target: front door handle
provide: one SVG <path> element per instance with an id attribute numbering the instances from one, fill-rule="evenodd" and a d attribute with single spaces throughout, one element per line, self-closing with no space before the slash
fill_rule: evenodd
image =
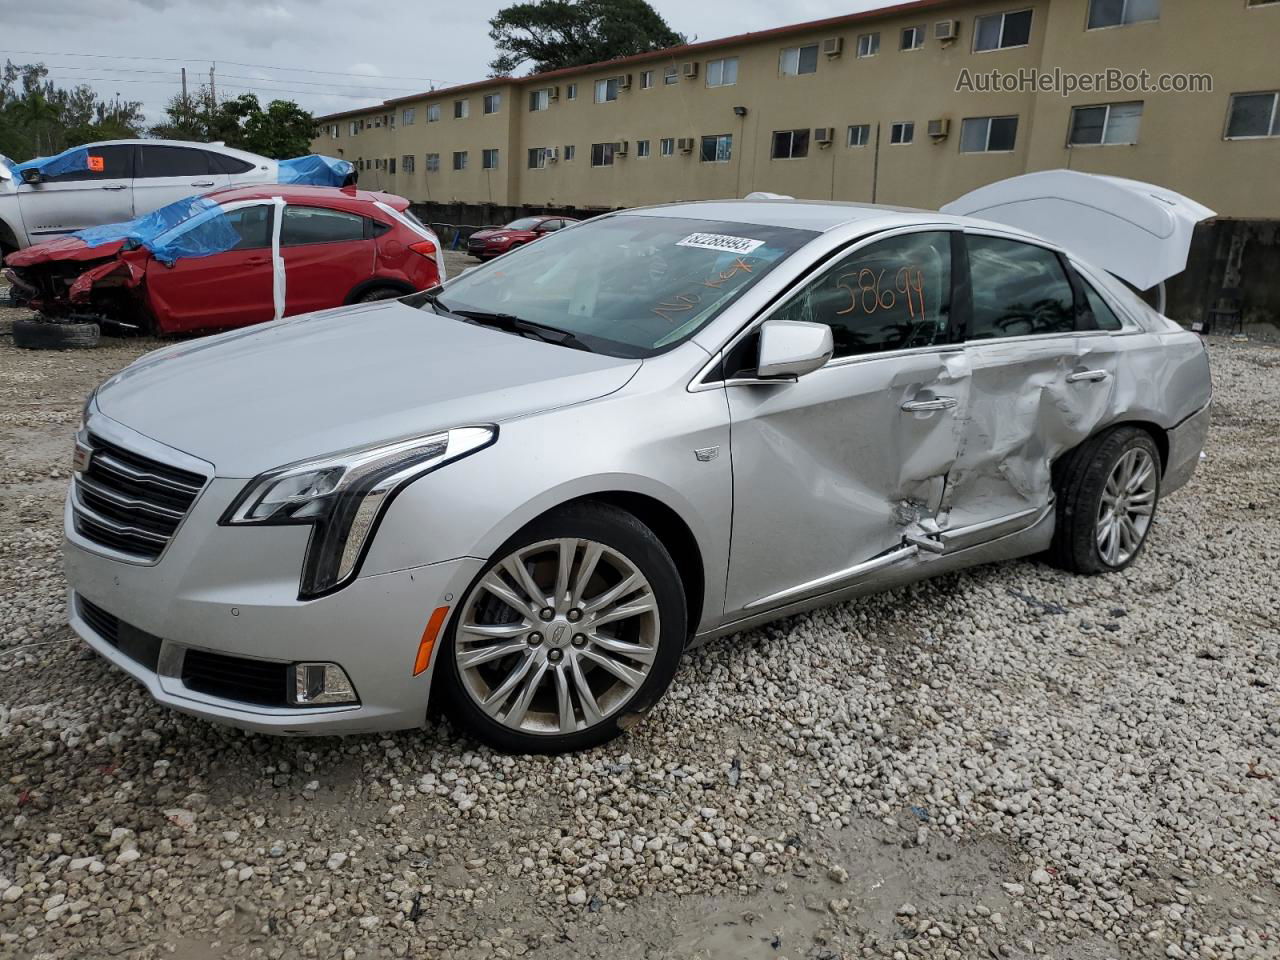
<path id="1" fill-rule="evenodd" d="M 901 406 L 901 410 L 908 413 L 929 412 L 953 409 L 958 405 L 958 401 L 955 397 L 940 396 L 931 399 L 915 400 L 904 402 Z"/>
<path id="2" fill-rule="evenodd" d="M 1105 370 L 1096 369 L 1094 370 L 1077 370 L 1067 376 L 1067 383 L 1094 382 L 1102 382 L 1109 378 L 1110 374 Z"/>
<path id="3" fill-rule="evenodd" d="M 114 185 L 106 185 L 102 187 L 103 190 L 112 191 L 118 191 L 126 189 L 128 185 L 120 184 Z"/>
<path id="4" fill-rule="evenodd" d="M 209 187 L 214 186 L 214 181 L 198 181 L 190 183 L 192 187 Z"/>

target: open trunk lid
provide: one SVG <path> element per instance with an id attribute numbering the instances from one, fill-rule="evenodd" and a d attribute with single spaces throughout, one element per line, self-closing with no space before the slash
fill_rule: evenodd
<path id="1" fill-rule="evenodd" d="M 1154 185 L 1127 179 L 1062 170 L 1033 173 L 1000 181 L 973 191 L 942 207 L 942 213 L 979 218 L 1030 232 L 1060 246 L 1124 280 L 1140 290 L 1148 290 L 1185 270 L 1195 225 L 1216 215 L 1215 211 L 1173 191 Z"/>

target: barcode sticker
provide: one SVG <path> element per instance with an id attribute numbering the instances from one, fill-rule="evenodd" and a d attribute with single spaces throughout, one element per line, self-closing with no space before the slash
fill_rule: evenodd
<path id="1" fill-rule="evenodd" d="M 676 243 L 680 246 L 693 247 L 737 254 L 747 254 L 764 245 L 765 241 L 742 237 L 705 233 L 694 233 Z"/>

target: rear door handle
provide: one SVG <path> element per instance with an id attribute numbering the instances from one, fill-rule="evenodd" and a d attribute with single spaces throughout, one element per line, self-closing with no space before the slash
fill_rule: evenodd
<path id="1" fill-rule="evenodd" d="M 958 405 L 958 400 L 952 397 L 941 396 L 929 399 L 906 401 L 901 406 L 901 410 L 908 413 L 929 412 L 953 409 Z"/>
<path id="2" fill-rule="evenodd" d="M 1067 383 L 1094 382 L 1102 382 L 1109 378 L 1109 371 L 1097 369 L 1098 370 L 1077 370 L 1067 376 Z"/>
<path id="3" fill-rule="evenodd" d="M 106 185 L 102 187 L 103 190 L 112 191 L 118 191 L 127 189 L 127 185 L 121 184 L 117 184 L 115 185 Z"/>
<path id="4" fill-rule="evenodd" d="M 214 181 L 198 181 L 190 183 L 192 187 L 207 187 L 214 186 Z"/>

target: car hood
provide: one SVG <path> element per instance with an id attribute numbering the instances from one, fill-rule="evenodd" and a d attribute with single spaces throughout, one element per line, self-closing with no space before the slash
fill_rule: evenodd
<path id="1" fill-rule="evenodd" d="M 284 464 L 352 448 L 463 425 L 496 422 L 596 398 L 620 389 L 640 368 L 640 361 L 593 354 L 475 325 L 392 300 L 305 315 L 164 348 L 142 358 L 101 385 L 96 397 L 99 412 L 153 439 L 214 464 L 219 477 L 247 478 Z"/>
<path id="2" fill-rule="evenodd" d="M 55 262 L 84 262 L 108 259 L 119 253 L 125 247 L 125 241 L 121 240 L 107 242 L 91 247 L 78 238 L 71 236 L 61 236 L 34 244 L 24 249 L 11 254 L 6 259 L 6 265 L 13 267 L 28 267 Z"/>

